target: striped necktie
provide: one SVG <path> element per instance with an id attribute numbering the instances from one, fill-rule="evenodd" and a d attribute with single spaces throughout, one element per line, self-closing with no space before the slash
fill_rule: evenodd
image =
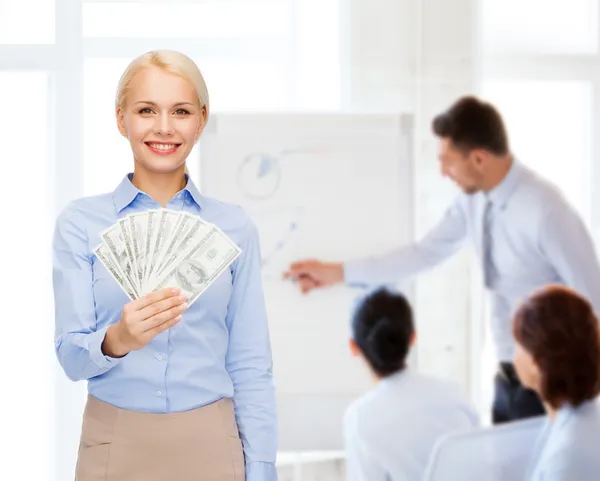
<path id="1" fill-rule="evenodd" d="M 497 276 L 496 268 L 494 264 L 492 255 L 493 241 L 491 233 L 492 219 L 493 212 L 492 211 L 492 201 L 488 200 L 486 202 L 483 218 L 483 253 L 485 286 L 491 288 Z"/>

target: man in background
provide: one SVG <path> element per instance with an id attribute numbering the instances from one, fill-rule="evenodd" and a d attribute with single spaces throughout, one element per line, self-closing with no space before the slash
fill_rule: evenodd
<path id="1" fill-rule="evenodd" d="M 498 358 L 498 371 L 495 378 L 495 394 L 492 417 L 495 424 L 544 414 L 544 409 L 536 394 L 522 386 L 512 364 L 514 345 L 511 330 L 512 315 L 519 303 L 533 291 L 549 282 L 565 284 L 588 298 L 598 313 L 600 309 L 600 269 L 591 237 L 580 216 L 557 188 L 520 163 L 511 153 L 503 119 L 495 107 L 472 96 L 460 99 L 433 120 L 432 131 L 439 139 L 439 156 L 441 173 L 455 182 L 462 190 L 440 221 L 419 241 L 382 255 L 340 263 L 315 260 L 302 260 L 291 264 L 284 277 L 295 279 L 303 293 L 337 283 L 376 285 L 405 280 L 439 264 L 457 252 L 469 238 L 482 262 L 486 290 L 490 293 L 492 306 L 491 329 Z"/>

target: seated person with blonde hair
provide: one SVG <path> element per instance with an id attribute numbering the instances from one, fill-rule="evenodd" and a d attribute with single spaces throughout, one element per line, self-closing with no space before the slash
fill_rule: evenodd
<path id="1" fill-rule="evenodd" d="M 348 479 L 354 481 L 416 481 L 422 479 L 433 447 L 439 437 L 452 432 L 469 429 L 479 424 L 474 410 L 462 396 L 458 387 L 449 382 L 419 374 L 406 366 L 406 358 L 415 339 L 412 311 L 409 303 L 403 295 L 380 289 L 370 294 L 360 304 L 352 317 L 352 337 L 350 344 L 353 353 L 363 358 L 377 381 L 377 386 L 349 407 L 345 419 L 345 432 Z"/>

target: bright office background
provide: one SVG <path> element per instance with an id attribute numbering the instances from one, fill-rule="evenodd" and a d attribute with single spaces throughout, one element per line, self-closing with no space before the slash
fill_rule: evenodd
<path id="1" fill-rule="evenodd" d="M 213 111 L 322 111 L 401 112 L 414 114 L 416 233 L 420 236 L 436 221 L 454 192 L 438 175 L 434 141 L 429 132 L 430 119 L 463 93 L 476 92 L 495 102 L 505 116 L 515 153 L 521 160 L 558 184 L 581 212 L 595 234 L 600 224 L 599 196 L 591 188 L 600 177 L 600 79 L 599 0 L 232 0 L 176 1 L 0 0 L 0 139 L 3 147 L 0 198 L 4 207 L 2 282 L 3 308 L 1 427 L 6 446 L 1 450 L 0 479 L 64 481 L 72 478 L 73 467 L 69 463 L 81 420 L 77 399 L 83 400 L 84 386 L 70 384 L 57 366 L 52 344 L 53 328 L 50 237 L 57 212 L 73 198 L 112 190 L 131 166 L 129 147 L 116 131 L 113 118 L 113 101 L 117 81 L 126 64 L 134 57 L 152 48 L 173 48 L 187 53 L 201 66 L 209 87 Z M 432 372 L 448 372 L 442 351 L 464 346 L 453 358 L 451 374 L 465 385 L 484 414 L 488 411 L 493 357 L 485 338 L 485 310 L 476 265 L 466 253 L 417 281 L 416 309 L 421 331 L 420 368 Z M 457 339 L 439 339 L 439 322 L 455 323 Z"/>

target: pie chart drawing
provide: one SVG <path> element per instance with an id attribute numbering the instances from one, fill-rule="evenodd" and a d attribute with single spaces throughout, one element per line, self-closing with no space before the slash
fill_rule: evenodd
<path id="1" fill-rule="evenodd" d="M 239 188 L 249 197 L 256 199 L 266 199 L 272 196 L 277 190 L 281 182 L 282 175 L 280 161 L 278 157 L 264 153 L 256 152 L 250 154 L 243 158 L 238 167 L 236 178 Z"/>

